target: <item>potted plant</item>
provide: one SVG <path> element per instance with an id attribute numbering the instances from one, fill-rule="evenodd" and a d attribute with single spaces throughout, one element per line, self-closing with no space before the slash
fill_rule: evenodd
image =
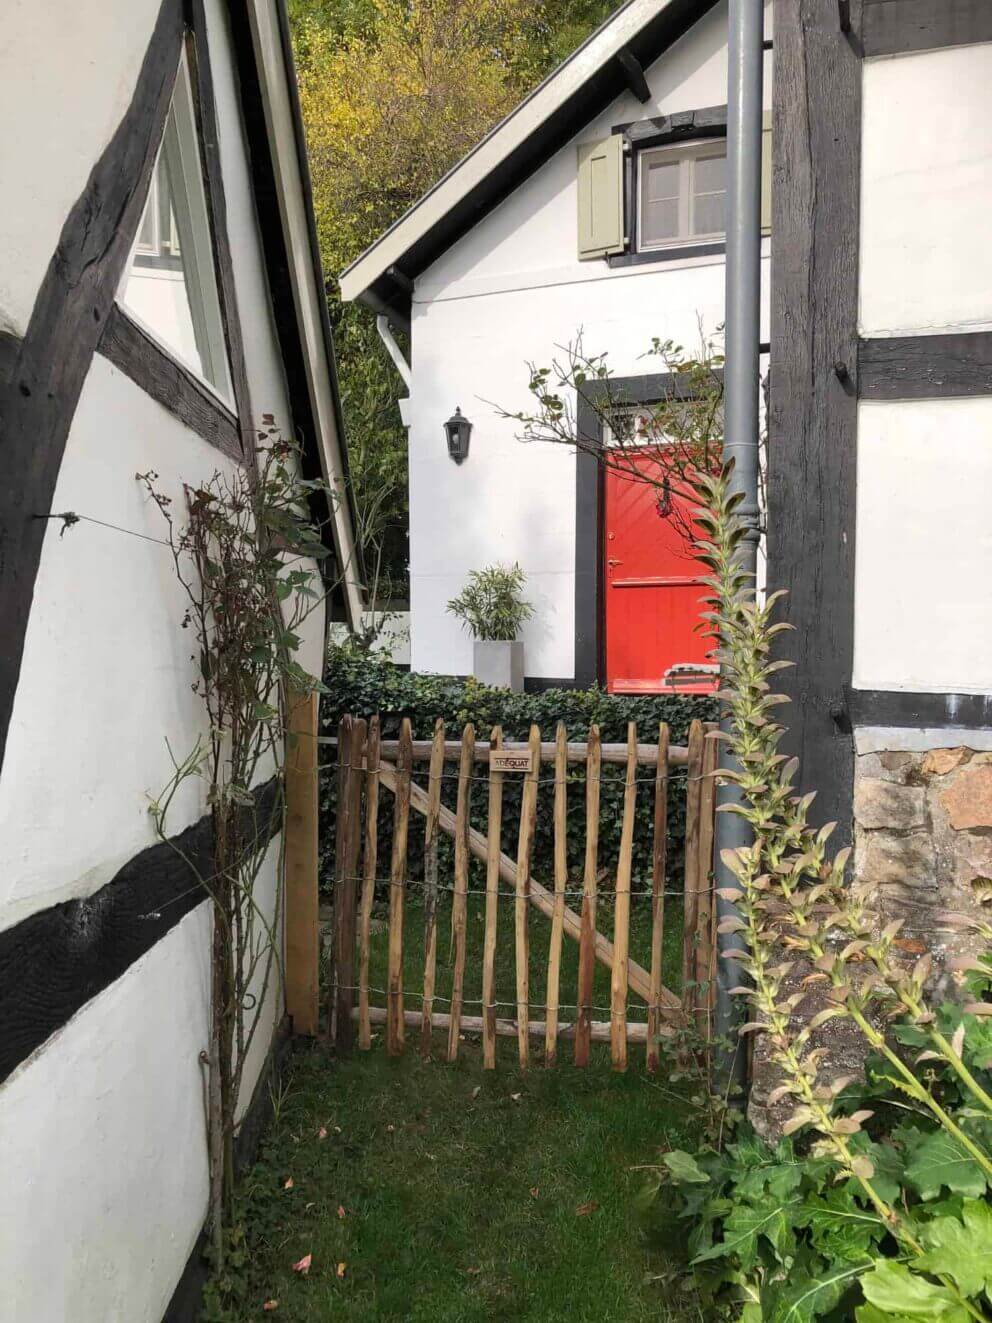
<path id="1" fill-rule="evenodd" d="M 533 616 L 533 606 L 520 595 L 526 576 L 517 563 L 510 567 L 495 565 L 471 572 L 461 593 L 447 603 L 447 609 L 473 634 L 473 675 L 482 683 L 521 692 L 524 686 L 523 642 L 518 637 L 522 624 Z"/>

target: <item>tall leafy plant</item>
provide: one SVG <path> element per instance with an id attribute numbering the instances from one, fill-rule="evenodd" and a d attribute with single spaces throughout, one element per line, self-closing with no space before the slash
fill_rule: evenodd
<path id="1" fill-rule="evenodd" d="M 470 573 L 465 586 L 460 594 L 448 602 L 447 610 L 459 619 L 476 639 L 490 641 L 513 641 L 518 639 L 523 624 L 533 616 L 533 606 L 521 596 L 526 577 L 519 564 L 509 567 L 494 565 Z"/>
<path id="2" fill-rule="evenodd" d="M 213 848 L 207 871 L 185 856 L 212 903 L 211 1041 L 207 1055 L 211 1217 L 215 1269 L 224 1269 L 225 1225 L 231 1205 L 234 1177 L 233 1142 L 237 1104 L 250 1051 L 271 1006 L 270 995 L 280 976 L 277 934 L 280 920 L 281 852 L 274 901 L 266 905 L 262 889 L 272 841 L 281 832 L 283 813 L 281 773 L 290 697 L 320 687 L 296 660 L 304 620 L 321 600 L 311 563 L 327 555 L 309 515 L 308 497 L 324 484 L 299 478 L 299 455 L 267 416 L 252 463 L 215 474 L 197 487 L 184 486 L 184 509 L 178 519 L 154 472 L 138 475 L 164 518 L 175 571 L 187 604 L 181 624 L 189 639 L 196 677 L 192 687 L 204 706 L 207 732 L 182 759 L 169 750 L 174 772 L 150 808 L 159 838 L 182 850 L 168 830 L 169 811 L 179 789 L 195 777 L 204 781 L 213 824 Z"/>
<path id="3" fill-rule="evenodd" d="M 992 1178 L 992 1043 L 988 1028 L 991 961 L 967 961 L 970 1001 L 934 1007 L 928 998 L 929 955 L 907 968 L 896 945 L 901 921 L 884 922 L 872 886 L 844 877 L 849 851 L 829 852 L 833 823 L 814 831 L 807 820 L 813 796 L 795 793 L 796 762 L 778 752 L 784 728 L 775 715 L 784 699 L 773 692 L 773 639 L 787 625 L 772 621 L 779 593 L 759 602 L 736 554 L 745 533 L 730 470 L 695 478 L 706 535 L 697 548 L 711 570 L 711 621 L 718 640 L 731 747 L 740 770 L 721 773 L 739 784 L 754 844 L 723 854 L 737 884 L 723 893 L 739 913 L 722 921 L 723 933 L 740 933 L 743 945 L 732 953 L 750 980 L 736 991 L 752 1008 L 742 1033 L 762 1034 L 782 1080 L 769 1101 L 790 1104 L 783 1144 L 774 1152 L 737 1141 L 721 1153 L 667 1155 L 659 1174 L 692 1192 L 681 1211 L 695 1223 L 692 1263 L 704 1275 L 718 1263 L 717 1282 L 737 1288 L 746 1320 L 812 1319 L 846 1304 L 862 1323 L 932 1317 L 961 1323 L 992 1318 L 992 1255 L 974 1253 L 992 1229 L 988 1191 Z M 829 1075 L 818 1031 L 831 1021 L 847 1021 L 873 1053 L 865 1083 Z M 822 989 L 822 1010 L 796 1025 L 796 1010 L 817 986 Z M 988 944 L 992 925 L 973 923 Z"/>

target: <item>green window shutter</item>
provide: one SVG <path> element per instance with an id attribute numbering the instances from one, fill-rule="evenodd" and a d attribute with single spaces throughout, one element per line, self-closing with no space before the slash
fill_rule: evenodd
<path id="1" fill-rule="evenodd" d="M 584 260 L 622 252 L 624 248 L 623 183 L 623 135 L 612 134 L 599 142 L 580 144 L 578 150 L 578 257 Z"/>
<path id="2" fill-rule="evenodd" d="M 764 111 L 762 141 L 761 182 L 761 230 L 764 235 L 771 234 L 772 216 L 772 111 Z"/>

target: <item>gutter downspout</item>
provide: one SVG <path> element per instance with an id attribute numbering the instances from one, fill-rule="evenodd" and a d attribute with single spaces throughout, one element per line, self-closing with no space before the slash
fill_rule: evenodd
<path id="1" fill-rule="evenodd" d="M 759 535 L 758 478 L 761 233 L 761 161 L 763 114 L 763 0 L 729 0 L 728 81 L 728 210 L 726 279 L 726 331 L 724 460 L 734 460 L 733 489 L 745 493 L 738 512 L 749 529 L 738 551 L 744 570 L 755 576 Z M 745 1085 L 746 1057 L 735 1036 L 741 1017 L 729 990 L 745 981 L 739 963 L 723 957 L 723 952 L 740 944 L 740 934 L 720 933 L 717 938 L 715 1030 L 718 1038 L 729 1042 L 729 1048 L 721 1056 L 720 1073 L 726 1084 Z M 722 851 L 749 844 L 753 833 L 740 815 L 721 811 L 716 818 L 716 887 L 733 887 L 735 879 L 720 861 Z M 740 802 L 741 795 L 735 784 L 719 785 L 716 799 L 721 806 Z M 735 905 L 716 896 L 717 918 L 733 916 Z M 721 741 L 721 765 L 730 769 L 734 764 Z M 729 729 L 726 718 L 720 728 Z"/>

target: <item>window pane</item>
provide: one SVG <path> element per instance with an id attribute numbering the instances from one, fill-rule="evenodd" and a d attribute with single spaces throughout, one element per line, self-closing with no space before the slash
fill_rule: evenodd
<path id="1" fill-rule="evenodd" d="M 655 202 L 646 202 L 642 210 L 642 229 L 641 238 L 642 242 L 650 245 L 679 238 L 679 204 L 677 199 Z"/>
<path id="2" fill-rule="evenodd" d="M 677 199 L 679 194 L 680 162 L 671 160 L 649 160 L 646 164 L 646 198 L 651 201 Z"/>
<path id="3" fill-rule="evenodd" d="M 704 157 L 696 160 L 694 174 L 694 191 L 700 193 L 723 192 L 726 187 L 726 155 L 711 157 Z"/>
<path id="4" fill-rule="evenodd" d="M 227 399 L 231 398 L 227 354 L 213 264 L 213 247 L 203 190 L 199 145 L 186 68 L 183 62 L 175 88 L 156 168 L 154 186 L 150 188 L 138 233 L 139 237 L 121 288 L 120 301 L 165 346 Z"/>
<path id="5" fill-rule="evenodd" d="M 725 232 L 725 193 L 715 193 L 709 195 L 697 196 L 694 203 L 694 212 L 693 235 L 721 234 Z"/>

